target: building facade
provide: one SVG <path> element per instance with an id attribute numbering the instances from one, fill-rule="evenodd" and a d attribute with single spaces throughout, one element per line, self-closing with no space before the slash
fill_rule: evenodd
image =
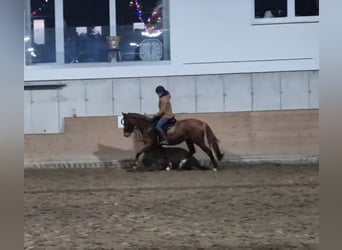
<path id="1" fill-rule="evenodd" d="M 214 112 L 318 108 L 318 18 L 318 11 L 311 15 L 298 13 L 301 9 L 296 5 L 299 0 L 271 1 L 267 7 L 267 1 L 248 0 L 244 1 L 219 0 L 214 3 L 207 1 L 187 1 L 173 0 L 151 1 L 150 5 L 145 8 L 143 3 L 148 1 L 89 0 L 85 2 L 93 12 L 89 12 L 86 8 L 76 8 L 77 0 L 32 0 L 27 2 L 25 13 L 32 14 L 26 20 L 26 39 L 25 86 L 38 85 L 66 85 L 63 87 L 35 89 L 27 87 L 25 94 L 25 133 L 54 133 L 63 131 L 63 118 L 74 115 L 85 116 L 118 115 L 122 111 L 143 112 L 150 113 L 155 111 L 155 97 L 153 91 L 155 85 L 164 84 L 174 93 L 175 113 Z M 77 46 L 99 51 L 98 54 L 108 53 L 104 37 L 108 35 L 121 35 L 121 51 L 122 61 L 105 61 L 105 57 L 88 55 L 89 60 L 84 60 L 76 63 L 67 55 L 70 29 L 84 31 L 84 37 L 93 27 L 98 27 L 98 39 L 102 38 L 104 50 L 95 43 L 84 40 L 78 41 Z M 162 58 L 140 59 L 139 54 L 139 43 L 153 39 L 162 42 L 163 52 Z M 136 35 L 148 30 L 148 25 L 153 13 L 157 13 L 157 22 L 149 25 L 160 24 L 151 32 L 151 36 Z M 129 7 L 132 15 L 137 14 L 137 18 L 119 21 L 120 11 L 126 12 Z M 50 9 L 49 15 L 39 15 L 37 8 Z M 132 50 L 124 48 L 137 46 L 136 57 L 132 60 Z M 101 20 L 96 19 L 99 14 L 109 15 Z M 305 8 L 311 12 L 314 1 Z M 70 2 L 76 2 L 72 13 Z M 37 56 L 33 57 L 30 52 L 36 52 Z M 82 16 L 92 14 L 95 18 Z M 162 32 L 157 36 L 152 36 L 157 32 Z M 279 12 L 284 13 L 280 16 L 275 16 Z M 71 24 L 67 27 L 66 20 Z"/>
<path id="2" fill-rule="evenodd" d="M 247 0 L 240 1 L 230 0 L 186 0 L 100 0 L 27 0 L 25 12 L 25 135 L 64 133 L 66 117 L 81 117 L 118 116 L 123 112 L 153 113 L 157 111 L 154 89 L 158 85 L 164 85 L 171 91 L 175 114 L 198 114 L 207 113 L 220 115 L 237 112 L 253 112 L 293 110 L 319 110 L 319 87 L 318 83 L 319 61 L 318 31 L 319 13 L 318 0 L 279 0 L 275 1 Z M 108 43 L 107 37 L 120 37 L 118 51 L 112 50 Z"/>

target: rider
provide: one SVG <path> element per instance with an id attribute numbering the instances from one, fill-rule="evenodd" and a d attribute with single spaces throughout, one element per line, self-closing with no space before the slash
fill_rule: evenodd
<path id="1" fill-rule="evenodd" d="M 170 103 L 171 96 L 169 92 L 162 86 L 158 86 L 155 90 L 156 94 L 159 96 L 159 112 L 153 115 L 154 120 L 155 119 L 159 121 L 155 124 L 155 129 L 156 129 L 163 140 L 159 143 L 163 145 L 168 145 L 169 143 L 163 129 L 166 124 L 167 124 L 169 120 L 174 118 L 174 113 L 173 115 L 172 110 L 171 101 Z"/>

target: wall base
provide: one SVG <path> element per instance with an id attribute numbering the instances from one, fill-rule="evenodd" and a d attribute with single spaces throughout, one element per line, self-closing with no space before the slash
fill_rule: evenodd
<path id="1" fill-rule="evenodd" d="M 219 167 L 224 168 L 228 168 L 233 165 L 236 166 L 247 166 L 263 164 L 294 164 L 298 165 L 313 164 L 319 164 L 319 156 L 246 156 L 244 157 L 233 157 L 229 159 L 224 159 L 219 163 Z M 42 162 L 30 163 L 24 164 L 24 168 L 29 169 L 66 169 L 89 168 L 132 168 L 134 161 L 132 160 L 123 160 L 121 161 L 115 160 L 111 161 L 86 161 L 48 162 Z M 199 161 L 202 166 L 210 167 L 210 161 L 203 159 Z"/>

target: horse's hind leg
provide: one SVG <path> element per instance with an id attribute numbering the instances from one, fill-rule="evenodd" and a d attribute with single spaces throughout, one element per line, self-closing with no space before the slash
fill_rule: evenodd
<path id="1" fill-rule="evenodd" d="M 206 146 L 204 142 L 199 142 L 201 143 L 197 143 L 197 144 L 209 157 L 213 165 L 213 170 L 216 171 L 217 171 L 217 163 L 210 148 Z"/>
<path id="2" fill-rule="evenodd" d="M 188 157 L 194 156 L 192 155 L 195 154 L 196 150 L 195 151 L 194 143 L 189 139 L 187 139 L 185 140 L 188 147 L 189 148 L 189 152 Z"/>

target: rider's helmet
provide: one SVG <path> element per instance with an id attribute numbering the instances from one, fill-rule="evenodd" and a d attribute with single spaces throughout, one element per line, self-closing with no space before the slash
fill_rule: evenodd
<path id="1" fill-rule="evenodd" d="M 165 92 L 166 91 L 164 87 L 160 85 L 156 87 L 155 91 L 157 94 L 161 94 Z"/>

